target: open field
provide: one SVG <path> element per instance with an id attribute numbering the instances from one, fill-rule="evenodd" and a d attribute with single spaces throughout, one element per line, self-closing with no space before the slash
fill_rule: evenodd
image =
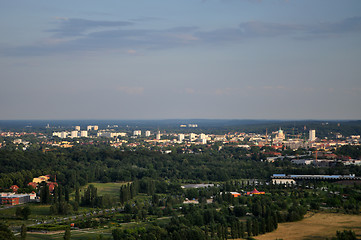
<path id="1" fill-rule="evenodd" d="M 71 230 L 71 239 L 96 239 L 97 236 L 102 235 L 109 237 L 111 236 L 111 230 L 97 229 L 83 229 L 79 230 Z M 26 239 L 30 240 L 43 239 L 48 240 L 63 239 L 64 233 L 64 231 L 55 231 L 57 232 L 41 233 L 33 233 L 29 232 L 27 233 L 27 237 Z"/>
<path id="2" fill-rule="evenodd" d="M 361 215 L 351 215 L 331 213 L 308 213 L 302 221 L 287 223 L 282 223 L 278 225 L 278 229 L 276 231 L 255 237 L 255 239 L 260 240 L 273 240 L 277 239 L 292 240 L 319 240 L 334 237 L 336 236 L 336 231 L 353 230 L 359 238 L 361 235 Z"/>
<path id="3" fill-rule="evenodd" d="M 127 182 L 110 182 L 108 183 L 90 183 L 85 186 L 81 187 L 80 192 L 81 195 L 83 195 L 84 190 L 91 184 L 95 186 L 97 189 L 97 193 L 99 196 L 107 194 L 113 196 L 119 196 L 120 186 L 127 184 Z M 71 194 L 74 195 L 74 194 L 75 193 Z"/>

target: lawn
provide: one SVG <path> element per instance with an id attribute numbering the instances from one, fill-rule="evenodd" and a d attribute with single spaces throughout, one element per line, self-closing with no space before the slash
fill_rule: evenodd
<path id="1" fill-rule="evenodd" d="M 277 239 L 292 240 L 319 240 L 334 237 L 336 236 L 336 231 L 350 230 L 354 231 L 359 239 L 361 236 L 361 215 L 351 215 L 331 213 L 308 213 L 303 220 L 296 222 L 282 223 L 278 225 L 278 229 L 276 231 L 255 237 L 255 239 L 260 240 L 273 240 Z"/>
<path id="2" fill-rule="evenodd" d="M 120 187 L 123 185 L 128 184 L 128 182 L 110 182 L 108 183 L 90 183 L 85 186 L 81 187 L 80 191 L 80 195 L 83 195 L 84 190 L 91 184 L 95 186 L 97 189 L 97 193 L 99 196 L 107 194 L 109 195 L 118 197 L 119 195 Z M 74 193 L 71 195 L 74 196 Z"/>

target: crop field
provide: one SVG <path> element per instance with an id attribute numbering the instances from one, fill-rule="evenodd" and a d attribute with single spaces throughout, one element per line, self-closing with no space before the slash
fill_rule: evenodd
<path id="1" fill-rule="evenodd" d="M 303 220 L 296 222 L 282 223 L 278 225 L 278 229 L 276 231 L 255 237 L 255 239 L 260 240 L 273 240 L 277 239 L 292 240 L 319 240 L 334 237 L 336 236 L 336 231 L 351 230 L 355 232 L 358 238 L 361 237 L 361 215 L 351 215 L 331 213 L 308 213 Z"/>

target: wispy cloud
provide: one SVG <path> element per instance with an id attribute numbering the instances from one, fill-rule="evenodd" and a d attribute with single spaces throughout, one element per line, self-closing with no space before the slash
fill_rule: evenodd
<path id="1" fill-rule="evenodd" d="M 55 33 L 55 36 L 62 37 L 75 36 L 79 36 L 84 34 L 88 31 L 97 29 L 98 31 L 103 30 L 108 28 L 121 27 L 133 25 L 133 23 L 128 21 L 102 21 L 82 19 L 76 18 L 72 18 L 56 17 L 58 24 L 57 28 L 47 30 L 47 32 L 51 32 Z"/>
<path id="2" fill-rule="evenodd" d="M 348 33 L 361 33 L 361 17 L 353 17 L 336 22 L 309 24 L 310 25 L 286 23 L 275 23 L 256 21 L 250 21 L 241 23 L 237 26 L 232 28 L 223 28 L 206 31 L 194 26 L 179 27 L 164 29 L 149 29 L 131 28 L 136 24 L 128 21 L 99 21 L 83 19 L 76 19 L 58 18 L 57 27 L 46 31 L 54 34 L 51 37 L 33 45 L 15 47 L 11 48 L 5 47 L 1 52 L 8 55 L 41 55 L 80 51 L 94 51 L 108 49 L 120 49 L 129 54 L 129 49 L 145 50 L 158 49 L 163 49 L 187 46 L 191 46 L 199 44 L 217 44 L 242 43 L 254 38 L 270 38 L 280 36 L 287 36 L 293 39 L 311 39 L 323 37 L 336 37 Z"/>

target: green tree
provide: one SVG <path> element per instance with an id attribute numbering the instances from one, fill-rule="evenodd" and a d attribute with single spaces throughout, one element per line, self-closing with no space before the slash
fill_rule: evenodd
<path id="1" fill-rule="evenodd" d="M 9 228 L 5 223 L 1 222 L 0 223 L 0 240 L 15 240 L 15 238 L 13 234 Z"/>
<path id="2" fill-rule="evenodd" d="M 338 231 L 337 230 L 336 236 L 337 237 L 332 239 L 341 240 L 356 240 L 357 238 L 355 232 L 354 232 L 350 230 L 349 231 L 347 230 L 342 231 L 344 232 Z"/>
<path id="3" fill-rule="evenodd" d="M 76 201 L 79 205 L 80 201 L 80 194 L 79 185 L 77 182 L 75 189 L 76 187 L 75 192 L 75 203 Z"/>
<path id="4" fill-rule="evenodd" d="M 66 240 L 70 240 L 71 234 L 70 227 L 67 227 L 64 234 L 63 239 Z"/>
<path id="5" fill-rule="evenodd" d="M 29 206 L 25 206 L 21 211 L 21 214 L 24 220 L 27 220 L 31 213 L 31 210 Z"/>
<path id="6" fill-rule="evenodd" d="M 21 234 L 20 232 L 21 239 L 24 239 L 22 240 L 26 239 L 27 232 L 27 228 L 25 224 L 24 223 L 21 227 Z"/>

